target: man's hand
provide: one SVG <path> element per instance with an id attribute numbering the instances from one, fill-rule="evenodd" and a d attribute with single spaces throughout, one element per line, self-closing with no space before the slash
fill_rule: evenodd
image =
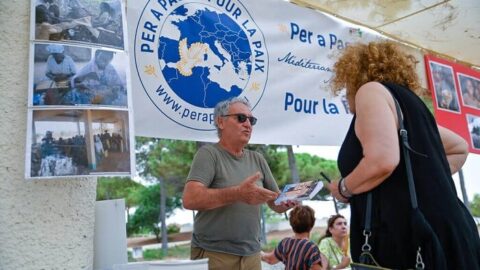
<path id="1" fill-rule="evenodd" d="M 273 210 L 278 213 L 283 213 L 292 208 L 300 204 L 300 202 L 298 201 L 286 200 L 288 201 L 282 201 L 279 206 L 275 204 L 274 200 L 268 202 L 269 207 Z M 279 195 L 278 193 L 277 195 Z"/>
<path id="2" fill-rule="evenodd" d="M 278 195 L 277 193 L 261 187 L 257 186 L 256 183 L 261 177 L 260 171 L 246 178 L 237 188 L 240 195 L 240 200 L 245 203 L 253 205 L 261 204 L 272 200 L 276 199 Z"/>
<path id="3" fill-rule="evenodd" d="M 208 210 L 213 209 L 234 203 L 241 202 L 252 205 L 256 205 L 268 202 L 269 204 L 273 204 L 273 200 L 277 198 L 278 194 L 277 193 L 256 185 L 256 181 L 260 180 L 261 174 L 258 172 L 248 177 L 238 185 L 224 188 L 207 188 L 201 181 L 191 180 L 186 183 L 183 194 L 183 204 L 184 208 L 192 210 Z"/>

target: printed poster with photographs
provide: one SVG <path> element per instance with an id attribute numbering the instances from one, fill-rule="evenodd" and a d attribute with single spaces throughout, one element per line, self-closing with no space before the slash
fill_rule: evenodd
<path id="1" fill-rule="evenodd" d="M 469 144 L 470 152 L 480 154 L 480 72 L 474 70 L 468 67 L 429 55 L 425 55 L 425 60 L 429 84 L 431 91 L 434 104 L 435 116 L 438 124 L 454 131 L 465 139 Z"/>
<path id="2" fill-rule="evenodd" d="M 31 39 L 30 43 L 26 167 L 25 174 L 26 178 L 59 178 L 85 176 L 133 176 L 135 166 L 134 155 L 134 142 L 129 62 L 125 44 L 126 36 L 125 3 L 121 0 L 108 1 L 92 0 L 37 0 L 31 2 Z"/>

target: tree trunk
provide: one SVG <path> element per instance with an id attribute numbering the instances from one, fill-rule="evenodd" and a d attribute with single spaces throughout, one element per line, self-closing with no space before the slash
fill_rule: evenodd
<path id="1" fill-rule="evenodd" d="M 168 238 L 167 234 L 166 217 L 166 196 L 164 179 L 161 177 L 157 180 L 159 180 L 160 188 L 160 215 L 159 220 L 161 223 L 161 227 L 162 251 L 165 257 L 167 255 L 168 251 Z"/>
<path id="2" fill-rule="evenodd" d="M 268 244 L 267 243 L 266 223 L 265 210 L 266 205 L 261 205 L 261 243 L 264 245 Z"/>
<path id="3" fill-rule="evenodd" d="M 288 157 L 288 162 L 292 177 L 292 183 L 299 183 L 300 181 L 298 170 L 296 165 L 296 161 L 292 145 L 286 145 Z"/>

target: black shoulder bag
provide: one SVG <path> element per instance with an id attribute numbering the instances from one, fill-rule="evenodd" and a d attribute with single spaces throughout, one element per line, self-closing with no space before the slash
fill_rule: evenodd
<path id="1" fill-rule="evenodd" d="M 438 238 L 421 211 L 418 206 L 409 151 L 419 155 L 426 156 L 413 150 L 408 143 L 408 136 L 407 131 L 404 126 L 401 108 L 396 98 L 391 93 L 395 103 L 399 125 L 399 135 L 401 139 L 401 146 L 404 157 L 405 163 L 412 210 L 411 215 L 412 236 L 418 249 L 417 250 L 416 261 L 414 269 L 417 270 L 426 269 L 421 255 L 426 253 L 422 249 L 427 243 L 429 246 L 428 253 L 432 253 L 435 259 L 429 267 L 429 269 L 446 269 L 445 257 Z M 353 270 L 367 270 L 371 269 L 384 270 L 389 270 L 389 268 L 381 267 L 374 258 L 371 252 L 372 248 L 368 241 L 372 233 L 371 229 L 372 209 L 372 191 L 367 194 L 365 222 L 363 233 L 365 237 L 365 242 L 362 247 L 362 251 L 358 263 L 354 262 L 350 264 Z M 385 86 L 389 91 L 391 90 Z"/>

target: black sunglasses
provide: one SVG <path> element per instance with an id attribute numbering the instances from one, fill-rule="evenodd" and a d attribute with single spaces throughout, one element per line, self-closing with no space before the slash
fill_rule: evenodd
<path id="1" fill-rule="evenodd" d="M 246 122 L 247 118 L 250 122 L 250 123 L 252 126 L 256 124 L 257 120 L 258 119 L 252 116 L 248 116 L 244 114 L 238 113 L 240 114 L 232 114 L 222 115 L 222 117 L 235 116 L 237 117 L 237 121 L 240 123 L 242 123 Z"/>

